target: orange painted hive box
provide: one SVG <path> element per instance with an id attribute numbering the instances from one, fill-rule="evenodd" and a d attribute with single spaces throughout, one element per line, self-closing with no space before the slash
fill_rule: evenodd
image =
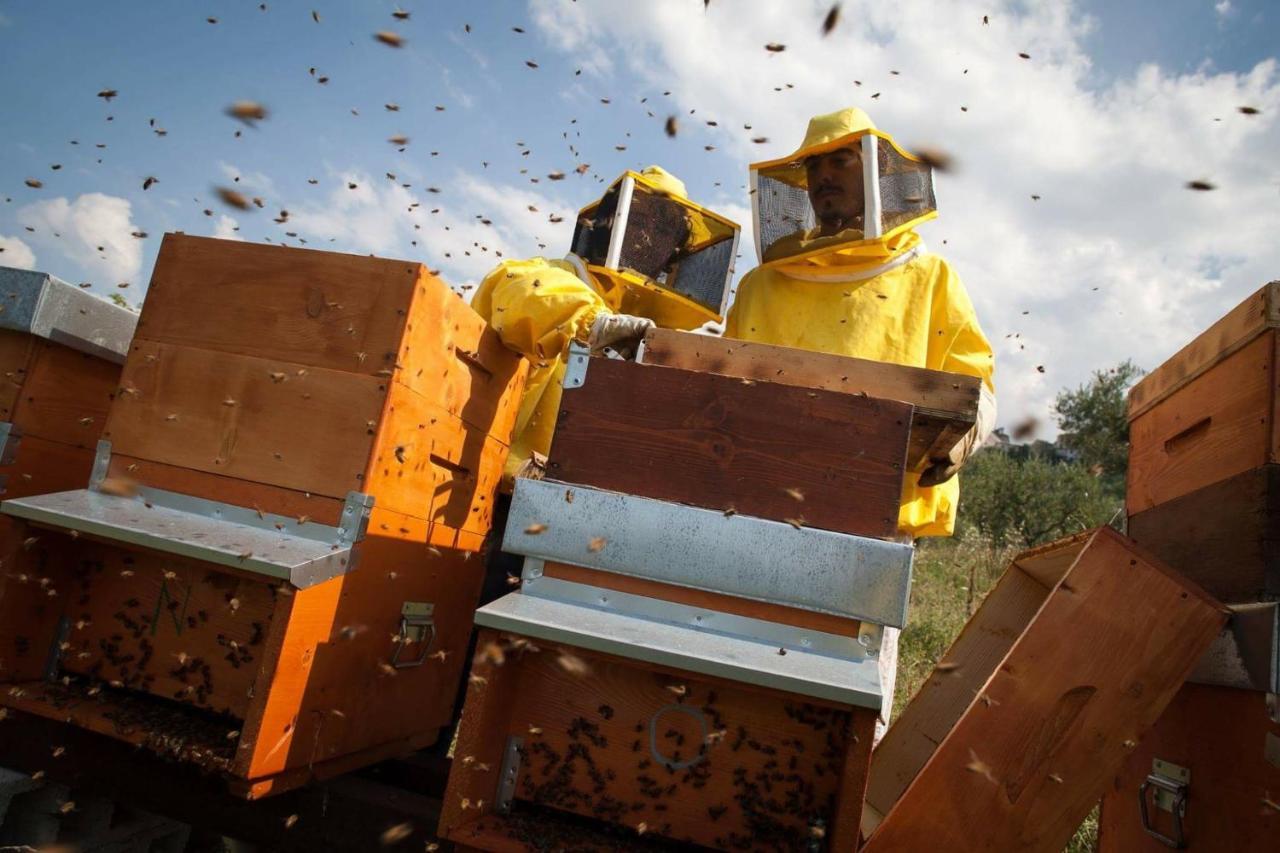
<path id="1" fill-rule="evenodd" d="M 2 502 L 0 611 L 0 704 L 94 730 L 226 774 L 240 795 L 256 797 L 429 744 L 450 719 L 484 570 L 478 551 L 487 530 L 523 384 L 524 366 L 459 298 L 418 263 L 167 235 L 86 488 Z"/>

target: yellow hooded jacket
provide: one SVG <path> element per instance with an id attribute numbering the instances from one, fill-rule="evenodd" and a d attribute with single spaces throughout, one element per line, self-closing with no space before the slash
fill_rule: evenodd
<path id="1" fill-rule="evenodd" d="M 879 240 L 866 240 L 768 262 L 748 273 L 741 282 L 726 321 L 726 337 L 979 376 L 993 393 L 994 353 L 980 327 L 970 299 L 956 272 L 939 256 L 923 252 L 919 236 L 910 229 L 895 230 Z M 958 476 L 934 488 L 916 486 L 919 472 L 908 472 L 902 495 L 898 528 L 914 537 L 952 535 L 959 496 Z M 813 118 L 800 153 L 812 148 L 830 147 L 838 139 L 875 128 L 863 111 L 852 109 Z"/>
<path id="2" fill-rule="evenodd" d="M 569 347 L 572 342 L 586 343 L 592 324 L 600 312 L 618 313 L 625 294 L 623 287 L 605 277 L 592 274 L 576 257 L 560 260 L 540 257 L 505 261 L 485 277 L 472 300 L 472 307 L 496 330 L 506 345 L 529 359 L 531 366 L 504 475 L 504 484 L 508 489 L 513 478 L 535 453 L 545 456 L 549 450 L 559 407 Z M 641 173 L 650 183 L 680 198 L 687 195 L 683 183 L 659 167 L 650 166 Z"/>

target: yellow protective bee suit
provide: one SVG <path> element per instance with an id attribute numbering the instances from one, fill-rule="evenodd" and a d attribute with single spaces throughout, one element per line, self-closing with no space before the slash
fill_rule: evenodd
<path id="1" fill-rule="evenodd" d="M 506 487 L 534 453 L 545 456 L 549 450 L 559 407 L 569 347 L 572 342 L 585 343 L 596 316 L 602 312 L 619 313 L 626 289 L 613 279 L 595 274 L 572 254 L 564 260 L 536 257 L 528 260 L 506 260 L 484 278 L 473 299 L 472 306 L 499 334 L 506 345 L 530 359 L 531 367 L 515 428 L 515 434 L 503 477 Z M 683 198 L 686 193 L 683 183 L 660 167 L 650 166 L 640 173 L 651 184 L 670 195 Z"/>
<path id="2" fill-rule="evenodd" d="M 941 257 L 925 252 L 919 237 L 910 227 L 927 215 L 874 239 L 863 239 L 860 231 L 834 246 L 829 239 L 782 238 L 795 244 L 790 254 L 777 259 L 777 253 L 762 252 L 774 258 L 748 273 L 742 280 L 727 319 L 725 337 L 979 376 L 993 395 L 994 352 L 981 329 L 967 293 L 954 269 Z M 909 472 L 902 492 L 899 529 L 912 537 L 952 535 L 959 498 L 958 477 L 931 488 L 916 485 L 919 472 Z M 863 111 L 850 109 L 813 119 L 801 149 L 785 160 L 795 163 L 811 152 L 830 151 L 846 139 L 856 144 L 856 134 L 875 130 Z"/>

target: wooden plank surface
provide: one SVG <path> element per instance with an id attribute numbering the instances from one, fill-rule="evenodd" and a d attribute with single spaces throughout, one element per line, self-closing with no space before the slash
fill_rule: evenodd
<path id="1" fill-rule="evenodd" d="M 868 853 L 920 849 L 1060 851 L 1144 733 L 1154 723 L 1223 624 L 1227 614 L 1215 601 L 1106 527 L 1097 531 L 980 691 L 982 699 L 962 698 L 969 707 L 886 815 L 865 846 Z"/>
<path id="2" fill-rule="evenodd" d="M 601 358 L 591 360 L 584 386 L 565 390 L 548 463 L 549 474 L 559 480 L 710 508 L 860 535 L 886 537 L 895 535 L 912 408 L 905 403 Z"/>
<path id="3" fill-rule="evenodd" d="M 1274 850 L 1280 834 L 1280 765 L 1266 757 L 1268 742 L 1280 751 L 1280 724 L 1271 720 L 1266 710 L 1265 694 L 1244 690 L 1190 684 L 1183 686 L 1171 704 L 1110 781 L 1103 799 L 1099 830 L 1099 853 L 1156 853 L 1170 849 L 1142 830 L 1138 790 L 1152 771 L 1152 760 L 1157 758 L 1191 770 L 1189 799 L 1183 824 L 1188 849 L 1197 853 Z M 1148 793 L 1148 806 L 1158 832 L 1173 835 L 1172 815 L 1151 805 Z"/>
<path id="4" fill-rule="evenodd" d="M 714 592 L 673 585 L 636 577 L 547 560 L 542 568 L 544 576 L 697 607 L 713 611 L 731 614 L 854 638 L 859 636 L 861 622 L 857 620 Z"/>
<path id="5" fill-rule="evenodd" d="M 94 450 L 32 436 L 24 436 L 18 445 L 12 465 L 0 466 L 0 474 L 4 479 L 0 498 L 9 499 L 88 487 L 95 454 Z"/>
<path id="6" fill-rule="evenodd" d="M 1142 546 L 1225 603 L 1248 603 L 1280 596 L 1280 465 L 1268 464 L 1231 477 L 1129 517 L 1128 534 Z"/>
<path id="7" fill-rule="evenodd" d="M 12 420 L 25 434 L 93 450 L 102 432 L 122 369 L 114 363 L 79 352 L 63 345 L 41 340 L 35 349 Z"/>
<path id="8" fill-rule="evenodd" d="M 363 490 L 363 480 L 386 393 L 387 380 L 341 371 L 135 339 L 121 381 L 122 389 L 112 409 L 104 436 L 120 454 L 341 499 L 351 490 Z"/>
<path id="9" fill-rule="evenodd" d="M 1130 422 L 1130 452 L 1126 506 L 1130 516 L 1210 484 L 1271 461 L 1274 408 L 1274 330 L 1254 340 Z"/>
<path id="10" fill-rule="evenodd" d="M 36 338 L 26 333 L 6 329 L 0 331 L 0 420 L 12 421 L 13 412 L 26 376 Z"/>
<path id="11" fill-rule="evenodd" d="M 277 600 L 273 586 L 210 570 L 207 564 L 172 556 L 125 549 L 81 538 L 52 579 L 70 628 L 61 659 L 61 670 L 90 677 L 97 682 L 143 691 L 161 698 L 243 718 L 251 701 L 250 692 Z M 41 537 L 59 535 L 46 530 Z"/>
<path id="12" fill-rule="evenodd" d="M 317 523 L 335 526 L 341 521 L 343 501 L 337 499 L 192 469 L 168 465 L 147 459 L 113 453 L 107 475 L 123 482 L 129 481 L 163 490 L 190 495 Z"/>
<path id="13" fill-rule="evenodd" d="M 1129 393 L 1128 416 L 1131 421 L 1174 392 L 1247 344 L 1268 328 L 1280 327 L 1280 282 L 1271 282 L 1253 294 L 1136 384 Z"/>
<path id="14" fill-rule="evenodd" d="M 944 454 L 975 424 L 982 380 L 976 377 L 830 354 L 656 328 L 645 337 L 644 363 L 817 389 L 864 394 L 871 397 L 908 402 L 914 406 L 906 469 L 917 471 Z"/>
<path id="15" fill-rule="evenodd" d="M 415 286 L 428 274 L 419 263 L 166 233 L 158 255 L 136 334 L 136 338 L 374 376 L 394 368 Z"/>
<path id="16" fill-rule="evenodd" d="M 863 826 L 869 835 L 919 773 L 948 734 L 978 700 L 984 686 L 1050 594 L 1049 589 L 1013 565 L 1003 575 L 932 672 L 888 730 L 873 755 Z"/>
<path id="17" fill-rule="evenodd" d="M 44 678 L 49 654 L 58 636 L 59 621 L 66 606 L 66 595 L 59 596 L 48 567 L 66 564 L 68 552 L 74 544 L 68 539 L 31 526 L 27 522 L 6 515 L 0 517 L 0 685 Z M 0 688 L 0 700 L 5 691 Z"/>
<path id="18" fill-rule="evenodd" d="M 875 712 L 804 701 L 803 697 L 698 677 L 568 647 L 540 643 L 532 648 L 510 648 L 500 669 L 515 669 L 517 702 L 506 711 L 506 728 L 488 742 L 505 743 L 506 736 L 522 736 L 524 745 L 515 793 L 518 801 L 560 810 L 635 829 L 644 824 L 646 834 L 723 849 L 806 849 L 817 821 L 831 828 L 841 790 L 856 796 L 867 768 L 848 765 L 848 760 L 869 760 L 868 749 L 852 749 L 852 735 L 869 742 Z M 466 753 L 461 732 L 447 799 L 461 794 L 465 783 L 452 777 L 460 773 L 486 780 L 490 801 L 501 765 Z M 459 809 L 459 813 L 480 817 L 479 809 Z M 449 836 L 469 844 L 465 831 Z M 477 673 L 488 679 L 489 667 Z"/>
<path id="19" fill-rule="evenodd" d="M 508 451 L 507 446 L 467 424 L 398 381 L 392 383 L 376 436 L 365 480 L 365 491 L 376 498 L 378 506 L 452 529 L 484 536 L 491 528 L 494 499 Z"/>
<path id="20" fill-rule="evenodd" d="M 418 283 L 394 375 L 399 380 L 430 402 L 472 427 L 492 436 L 505 446 L 510 444 L 521 400 L 527 365 L 521 356 L 506 347 L 498 336 L 473 309 L 437 278 L 425 273 Z"/>
<path id="21" fill-rule="evenodd" d="M 293 594 L 288 626 L 261 694 L 267 697 L 245 728 L 253 744 L 235 770 L 253 781 L 410 738 L 429 741 L 451 721 L 483 576 L 483 560 L 463 552 L 435 550 L 421 543 L 378 535 L 382 518 L 375 507 L 369 534 L 359 546 L 357 570 Z M 400 630 L 401 607 L 406 602 L 433 603 L 435 633 L 421 666 L 394 669 L 390 664 Z M 420 644 L 409 644 L 402 653 L 407 662 L 422 653 Z"/>

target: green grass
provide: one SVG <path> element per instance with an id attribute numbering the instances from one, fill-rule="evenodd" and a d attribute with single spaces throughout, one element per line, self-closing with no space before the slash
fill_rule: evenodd
<path id="1" fill-rule="evenodd" d="M 900 638 L 898 672 L 893 714 L 895 718 L 919 688 L 970 617 L 999 578 L 1017 549 L 1011 547 L 997 548 L 973 537 L 963 540 L 922 540 L 916 552 L 908 624 Z M 1097 847 L 1098 815 L 1096 808 L 1081 825 L 1064 853 L 1088 853 Z"/>

